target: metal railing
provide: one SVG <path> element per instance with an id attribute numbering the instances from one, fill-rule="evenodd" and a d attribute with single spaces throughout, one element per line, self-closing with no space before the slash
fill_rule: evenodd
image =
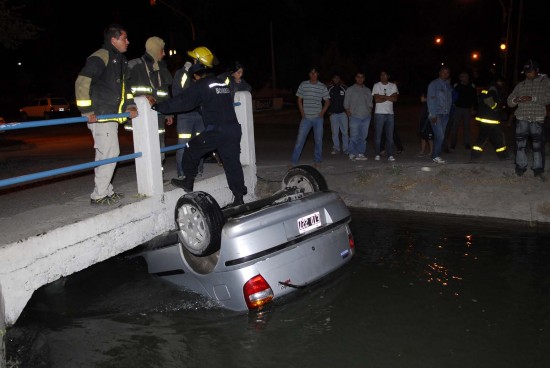
<path id="1" fill-rule="evenodd" d="M 143 156 L 143 152 L 139 151 L 130 154 L 122 155 L 117 157 L 58 168 L 10 178 L 0 180 L 0 188 L 55 176 L 94 168 L 102 165 L 119 162 L 134 160 Z M 71 118 L 65 118 L 27 122 L 19 122 L 0 124 L 0 132 L 6 131 L 67 124 L 86 123 L 87 117 L 73 117 Z M 137 97 L 136 101 L 141 112 L 137 119 L 143 119 L 147 126 L 149 122 L 158 118 L 156 112 L 150 109 L 144 97 Z M 133 132 L 135 141 L 135 135 L 140 135 L 147 144 L 139 144 L 134 146 L 150 149 L 158 144 L 158 132 L 155 125 L 154 129 L 148 130 L 145 135 L 141 129 L 139 133 Z M 130 113 L 122 113 L 120 114 L 115 114 L 97 115 L 98 120 L 103 119 L 128 118 Z M 157 149 L 162 153 L 174 151 L 186 147 L 182 143 Z M 242 102 L 235 102 L 233 106 L 240 106 Z M 145 192 L 150 193 L 150 189 L 145 189 Z"/>

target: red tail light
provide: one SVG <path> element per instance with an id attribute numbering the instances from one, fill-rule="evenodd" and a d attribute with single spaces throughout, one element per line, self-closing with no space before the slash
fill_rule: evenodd
<path id="1" fill-rule="evenodd" d="M 272 300 L 274 296 L 272 290 L 270 286 L 267 282 L 261 275 L 257 275 L 249 280 L 243 287 L 243 291 L 246 303 L 249 309 L 255 309 L 260 307 L 266 304 Z"/>
<path id="2" fill-rule="evenodd" d="M 349 245 L 351 249 L 354 249 L 355 247 L 354 238 L 353 240 L 353 235 L 351 233 L 348 235 L 349 241 Z"/>

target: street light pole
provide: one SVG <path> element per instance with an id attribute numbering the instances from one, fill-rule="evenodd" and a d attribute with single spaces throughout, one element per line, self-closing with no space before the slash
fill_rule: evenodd
<path id="1" fill-rule="evenodd" d="M 506 48 L 504 51 L 504 60 L 503 71 L 502 73 L 504 78 L 507 78 L 508 70 L 508 55 L 510 51 L 510 41 L 509 37 L 510 37 L 511 18 L 512 4 L 513 0 L 509 0 L 507 7 L 503 0 L 497 0 L 501 6 L 502 10 L 502 19 L 503 31 L 505 32 Z"/>
<path id="2" fill-rule="evenodd" d="M 185 18 L 189 23 L 191 29 L 192 35 L 192 40 L 194 43 L 195 39 L 195 29 L 191 18 L 187 15 L 178 9 L 174 8 L 174 7 L 163 0 L 155 0 L 159 2 L 160 2 L 173 11 L 179 15 Z"/>

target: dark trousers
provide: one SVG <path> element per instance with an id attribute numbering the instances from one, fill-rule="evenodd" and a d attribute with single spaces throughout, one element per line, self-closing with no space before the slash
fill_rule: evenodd
<path id="1" fill-rule="evenodd" d="M 526 170 L 528 165 L 528 161 L 526 149 L 529 138 L 531 141 L 533 157 L 532 168 L 535 174 L 544 172 L 545 164 L 545 143 L 543 131 L 544 121 L 534 121 L 516 120 L 516 168 L 520 170 Z"/>
<path id="2" fill-rule="evenodd" d="M 478 137 L 475 143 L 471 152 L 471 158 L 478 158 L 482 155 L 486 142 L 488 141 L 492 144 L 499 159 L 506 159 L 508 156 L 508 152 L 504 142 L 503 132 L 501 128 L 500 124 L 493 124 L 481 123 L 479 128 L 479 132 Z"/>
<path id="3" fill-rule="evenodd" d="M 394 145 L 397 149 L 397 151 L 403 151 L 404 149 L 402 142 L 396 129 L 396 128 L 394 124 L 393 135 L 393 141 Z M 380 144 L 381 151 L 385 151 L 386 139 L 386 137 L 385 130 L 382 131 L 382 135 L 381 146 Z"/>
<path id="4" fill-rule="evenodd" d="M 244 182 L 244 176 L 240 160 L 240 142 L 242 133 L 240 124 L 224 124 L 215 127 L 211 125 L 207 127 L 200 135 L 193 138 L 188 142 L 188 147 L 184 150 L 182 162 L 182 167 L 184 175 L 188 178 L 195 178 L 198 172 L 198 167 L 201 160 L 204 156 L 216 150 L 222 161 L 227 181 L 230 189 L 235 196 L 247 194 L 247 189 Z"/>

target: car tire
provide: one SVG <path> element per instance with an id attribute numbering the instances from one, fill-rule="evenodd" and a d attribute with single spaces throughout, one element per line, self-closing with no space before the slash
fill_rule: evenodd
<path id="1" fill-rule="evenodd" d="M 21 115 L 21 120 L 23 121 L 27 121 L 28 119 L 28 115 L 24 112 L 22 112 Z"/>
<path id="2" fill-rule="evenodd" d="M 202 257 L 210 255 L 219 250 L 221 242 L 221 233 L 224 223 L 224 219 L 219 204 L 209 193 L 198 191 L 185 194 L 178 199 L 175 210 L 175 219 L 178 238 L 180 242 L 187 251 L 196 256 Z"/>
<path id="3" fill-rule="evenodd" d="M 46 112 L 43 114 L 43 119 L 45 120 L 49 120 L 50 118 L 50 113 Z"/>
<path id="4" fill-rule="evenodd" d="M 282 188 L 295 187 L 304 189 L 305 193 L 324 191 L 328 190 L 328 186 L 324 178 L 320 172 L 312 166 L 304 165 L 300 165 L 291 168 L 287 173 L 283 179 Z"/>

